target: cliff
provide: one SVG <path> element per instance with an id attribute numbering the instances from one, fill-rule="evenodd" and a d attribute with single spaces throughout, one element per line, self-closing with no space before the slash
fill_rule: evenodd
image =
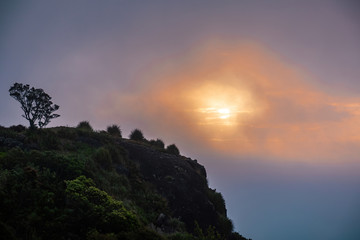
<path id="1" fill-rule="evenodd" d="M 31 131 L 21 126 L 15 126 L 10 128 L 0 128 L 0 218 L 0 235 L 12 239 L 184 239 L 245 239 L 233 230 L 232 222 L 227 218 L 225 203 L 221 194 L 208 187 L 205 168 L 195 160 L 171 153 L 162 147 L 152 145 L 148 140 L 136 141 L 114 136 L 104 131 L 96 132 L 88 129 L 61 127 Z"/>

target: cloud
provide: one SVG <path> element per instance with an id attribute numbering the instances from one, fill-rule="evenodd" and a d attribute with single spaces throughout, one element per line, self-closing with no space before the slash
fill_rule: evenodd
<path id="1" fill-rule="evenodd" d="M 334 161 L 356 160 L 360 143 L 360 99 L 349 99 L 330 95 L 311 85 L 312 79 L 301 69 L 289 63 L 264 47 L 250 42 L 238 44 L 221 43 L 215 41 L 194 49 L 188 53 L 153 65 L 140 76 L 144 80 L 137 90 L 121 95 L 117 92 L 108 93 L 104 104 L 99 107 L 101 114 L 105 117 L 111 116 L 138 122 L 151 132 L 179 141 L 185 146 L 197 146 L 232 155 L 242 154 L 283 159 L 293 159 L 309 161 L 329 160 Z M 116 114 L 116 109 L 122 109 L 123 114 Z"/>

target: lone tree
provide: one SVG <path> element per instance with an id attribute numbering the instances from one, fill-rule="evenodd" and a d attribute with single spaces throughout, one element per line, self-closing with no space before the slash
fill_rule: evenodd
<path id="1" fill-rule="evenodd" d="M 28 120 L 32 129 L 38 127 L 42 128 L 49 123 L 51 119 L 59 117 L 60 115 L 52 113 L 59 109 L 59 106 L 55 104 L 51 101 L 51 97 L 41 89 L 36 89 L 33 87 L 30 88 L 29 84 L 24 85 L 20 83 L 15 83 L 9 90 L 10 95 L 15 99 L 20 102 L 21 108 L 24 112 L 23 117 Z"/>

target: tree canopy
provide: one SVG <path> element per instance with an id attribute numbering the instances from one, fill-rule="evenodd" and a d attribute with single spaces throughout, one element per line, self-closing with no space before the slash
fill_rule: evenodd
<path id="1" fill-rule="evenodd" d="M 36 128 L 37 126 L 41 128 L 45 127 L 50 121 L 51 119 L 56 118 L 61 115 L 52 113 L 59 109 L 59 106 L 55 104 L 51 101 L 51 97 L 46 93 L 45 93 L 43 89 L 35 89 L 34 87 L 30 87 L 27 83 L 26 85 L 19 83 L 15 83 L 9 90 L 10 96 L 17 100 L 21 104 L 21 108 L 24 112 L 23 117 L 28 120 L 31 128 Z"/>

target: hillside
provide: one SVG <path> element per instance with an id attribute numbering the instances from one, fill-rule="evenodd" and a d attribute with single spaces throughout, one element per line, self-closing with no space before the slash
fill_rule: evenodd
<path id="1" fill-rule="evenodd" d="M 60 127 L 44 129 L 30 130 L 22 126 L 14 126 L 9 128 L 0 127 L 0 235 L 8 239 L 64 239 L 68 240 L 87 239 L 91 240 L 134 239 L 167 239 L 171 240 L 190 239 L 246 239 L 234 231 L 232 223 L 227 217 L 225 203 L 221 194 L 208 187 L 205 168 L 196 161 L 174 153 L 147 140 L 134 141 L 117 136 L 104 131 L 96 132 L 88 128 L 80 128 Z"/>

